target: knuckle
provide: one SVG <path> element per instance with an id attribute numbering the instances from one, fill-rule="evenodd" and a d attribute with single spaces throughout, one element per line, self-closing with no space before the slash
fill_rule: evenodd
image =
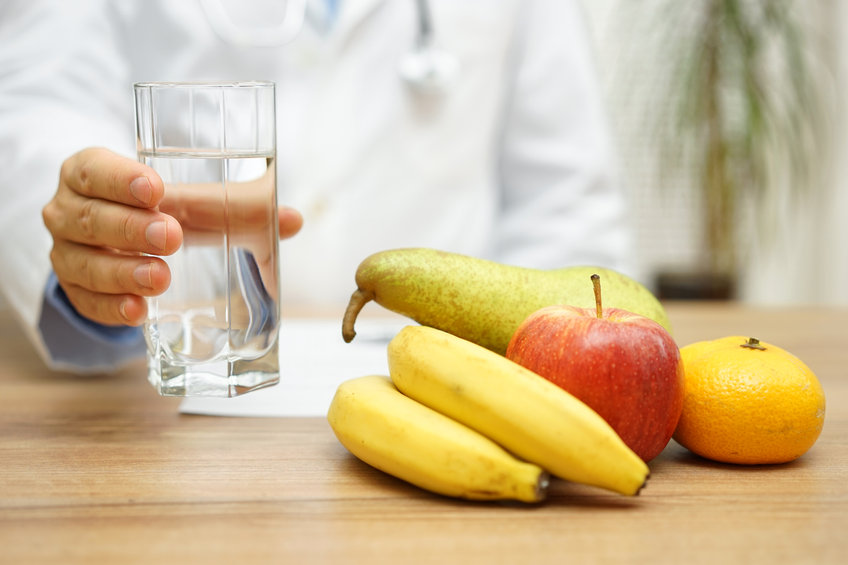
<path id="1" fill-rule="evenodd" d="M 81 233 L 88 241 L 94 238 L 97 232 L 96 209 L 96 200 L 91 199 L 87 199 L 80 206 L 77 218 L 77 223 Z"/>
<path id="2" fill-rule="evenodd" d="M 74 157 L 71 157 L 62 162 L 60 167 L 59 174 L 60 182 L 65 182 L 68 178 L 72 176 L 75 166 L 74 161 Z"/>
<path id="3" fill-rule="evenodd" d="M 97 300 L 93 301 L 94 310 L 97 314 L 100 319 L 105 320 L 112 318 L 111 313 L 111 300 L 103 300 Z"/>
<path id="4" fill-rule="evenodd" d="M 111 312 L 111 301 L 102 296 L 90 295 L 87 301 L 85 315 L 90 318 L 101 323 L 114 323 L 114 317 Z"/>
<path id="5" fill-rule="evenodd" d="M 61 270 L 63 256 L 58 251 L 54 245 L 50 251 L 49 256 L 50 262 L 53 268 L 54 273 L 59 277 L 59 273 L 57 272 Z"/>
<path id="6" fill-rule="evenodd" d="M 127 197 L 123 193 L 126 189 L 123 187 L 128 187 L 129 182 L 124 182 L 124 176 L 123 171 L 117 168 L 115 168 L 110 170 L 105 180 L 108 189 L 107 194 L 109 198 L 117 200 L 125 199 Z"/>
<path id="7" fill-rule="evenodd" d="M 88 195 L 92 194 L 92 182 L 91 165 L 86 161 L 81 164 L 76 172 L 78 183 L 78 190 L 81 194 Z"/>
<path id="8" fill-rule="evenodd" d="M 60 222 L 61 215 L 56 204 L 55 199 L 53 199 L 42 208 L 42 220 L 44 224 L 51 233 L 54 233 Z"/>
<path id="9" fill-rule="evenodd" d="M 98 152 L 95 148 L 86 148 L 76 153 L 64 161 L 60 167 L 60 185 L 63 184 L 73 191 L 86 196 L 91 195 L 95 187 Z"/>
<path id="10" fill-rule="evenodd" d="M 74 269 L 77 279 L 78 284 L 84 288 L 89 289 L 96 289 L 96 276 L 90 259 L 87 255 L 83 254 L 78 257 Z"/>
<path id="11" fill-rule="evenodd" d="M 131 214 L 124 214 L 119 221 L 118 232 L 125 243 L 132 244 L 135 240 L 135 223 Z"/>
<path id="12" fill-rule="evenodd" d="M 122 291 L 131 290 L 134 286 L 132 280 L 132 272 L 133 264 L 128 261 L 122 261 L 117 268 L 113 269 L 110 273 L 111 283 L 114 289 Z"/>
<path id="13" fill-rule="evenodd" d="M 55 244 L 51 249 L 49 255 L 50 260 L 52 265 L 56 266 L 63 263 L 64 258 L 64 254 L 60 252 L 60 251 Z"/>
<path id="14" fill-rule="evenodd" d="M 62 286 L 71 304 L 78 313 L 84 317 L 100 323 L 114 323 L 117 319 L 114 311 L 117 310 L 109 296 L 102 295 L 77 286 L 70 285 Z"/>

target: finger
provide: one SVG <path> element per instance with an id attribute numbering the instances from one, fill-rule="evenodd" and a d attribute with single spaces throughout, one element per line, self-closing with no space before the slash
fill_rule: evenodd
<path id="1" fill-rule="evenodd" d="M 91 198 L 103 199 L 136 207 L 151 208 L 157 206 L 164 195 L 164 183 L 156 172 L 150 167 L 132 159 L 127 158 L 102 148 L 90 148 L 78 152 L 63 163 L 60 173 L 60 181 L 76 193 Z"/>
<path id="2" fill-rule="evenodd" d="M 152 210 L 134 208 L 100 199 L 86 198 L 75 193 L 65 192 L 49 203 L 43 211 L 44 222 L 55 241 L 66 240 L 97 247 L 110 247 L 124 251 L 148 253 L 159 255 L 171 255 L 181 246 L 183 237 L 181 227 L 175 219 L 165 214 Z"/>
<path id="3" fill-rule="evenodd" d="M 167 290 L 171 279 L 170 269 L 162 259 L 140 255 L 129 255 L 69 242 L 63 242 L 55 245 L 51 253 L 51 259 L 55 274 L 60 282 L 98 293 L 117 294 L 131 294 L 143 296 L 155 296 Z"/>
<path id="4" fill-rule="evenodd" d="M 122 325 L 137 326 L 143 324 L 147 315 L 147 305 L 144 298 L 136 295 L 108 294 L 94 292 L 74 285 L 60 283 L 68 299 L 79 314 L 98 323 L 108 325 Z"/>
<path id="5" fill-rule="evenodd" d="M 279 230 L 280 238 L 283 239 L 289 238 L 297 234 L 303 226 L 303 218 L 300 212 L 296 209 L 284 206 L 280 206 L 278 215 L 279 219 Z"/>

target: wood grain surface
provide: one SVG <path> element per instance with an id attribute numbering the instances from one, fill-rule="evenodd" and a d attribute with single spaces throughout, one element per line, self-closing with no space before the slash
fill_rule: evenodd
<path id="1" fill-rule="evenodd" d="M 8 313 L 0 314 L 0 564 L 65 563 L 230 563 L 717 563 L 846 563 L 848 548 L 848 380 L 848 311 L 818 308 L 760 309 L 733 304 L 671 303 L 667 305 L 678 344 L 735 334 L 754 336 L 793 351 L 817 373 L 827 394 L 827 422 L 817 445 L 797 462 L 779 466 L 745 467 L 713 463 L 693 456 L 673 442 L 651 465 L 652 477 L 640 496 L 628 498 L 556 480 L 547 501 L 536 506 L 458 501 L 432 495 L 381 473 L 354 459 L 340 446 L 323 418 L 226 418 L 180 415 L 178 399 L 160 398 L 146 382 L 141 364 L 114 375 L 81 377 L 47 371 Z"/>

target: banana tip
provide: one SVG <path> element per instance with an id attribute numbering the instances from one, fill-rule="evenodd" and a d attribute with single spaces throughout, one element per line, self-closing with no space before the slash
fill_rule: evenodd
<path id="1" fill-rule="evenodd" d="M 650 477 L 650 473 L 648 474 L 647 474 L 644 480 L 640 486 L 638 488 L 633 495 L 638 496 L 646 486 L 648 481 Z"/>
<path id="2" fill-rule="evenodd" d="M 547 497 L 548 491 L 550 485 L 551 479 L 549 472 L 542 472 L 539 476 L 535 491 L 535 498 L 534 502 L 540 502 L 544 501 Z"/>

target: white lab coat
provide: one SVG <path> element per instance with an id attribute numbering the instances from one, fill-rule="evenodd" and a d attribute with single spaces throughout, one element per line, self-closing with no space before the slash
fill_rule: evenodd
<path id="1" fill-rule="evenodd" d="M 307 24 L 295 40 L 282 46 L 235 46 L 223 40 L 212 27 L 199 2 L 162 0 L 9 0 L 0 7 L 0 211 L 2 293 L 41 352 L 37 323 L 44 284 L 48 275 L 51 241 L 39 213 L 55 191 L 61 162 L 79 149 L 96 144 L 135 158 L 131 83 L 158 80 L 273 80 L 277 82 L 279 201 L 302 210 L 306 222 L 300 235 L 281 243 L 283 308 L 293 304 L 343 304 L 353 290 L 356 265 L 372 251 L 405 246 L 428 246 L 542 268 L 589 263 L 630 270 L 624 199 L 618 182 L 590 48 L 576 0 L 431 0 L 436 42 L 459 61 L 461 72 L 443 96 L 416 95 L 398 76 L 398 66 L 415 41 L 417 20 L 414 0 L 343 0 L 337 21 L 325 35 Z M 248 26 L 273 22 L 277 12 L 267 5 L 261 19 L 251 18 L 267 0 L 225 2 L 237 24 Z"/>

